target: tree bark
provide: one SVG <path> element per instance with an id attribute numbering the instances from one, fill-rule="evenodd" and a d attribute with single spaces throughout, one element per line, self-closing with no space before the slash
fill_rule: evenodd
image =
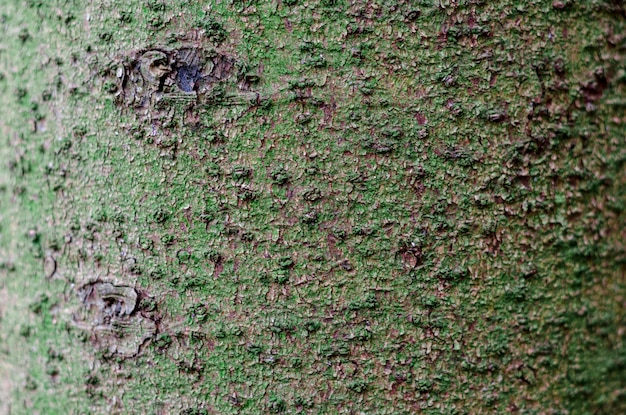
<path id="1" fill-rule="evenodd" d="M 0 119 L 0 414 L 164 414 L 295 413 L 450 414 L 473 413 L 625 413 L 625 166 L 626 13 L 622 1 L 454 1 L 242 0 L 202 2 L 144 2 L 0 0 L 0 97 L 4 111 Z"/>

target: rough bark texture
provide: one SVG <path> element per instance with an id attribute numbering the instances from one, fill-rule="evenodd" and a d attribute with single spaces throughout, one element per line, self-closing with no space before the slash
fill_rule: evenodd
<path id="1" fill-rule="evenodd" d="M 414 414 L 514 413 L 527 414 L 626 414 L 625 233 L 626 13 L 622 0 L 540 1 L 424 0 L 414 1 L 284 0 L 146 1 L 73 0 L 0 0 L 0 344 L 0 414 L 242 414 L 267 413 Z"/>

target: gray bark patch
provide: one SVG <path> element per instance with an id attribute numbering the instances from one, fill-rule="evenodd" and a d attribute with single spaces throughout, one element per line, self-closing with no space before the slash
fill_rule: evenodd
<path id="1" fill-rule="evenodd" d="M 177 84 L 180 89 L 185 92 L 192 92 L 195 88 L 196 83 L 201 77 L 200 71 L 198 67 L 193 65 L 189 66 L 186 65 L 179 68 L 177 74 Z"/>
<path id="2" fill-rule="evenodd" d="M 154 321 L 137 313 L 138 293 L 134 288 L 126 286 L 117 286 L 108 282 L 96 282 L 87 284 L 78 289 L 78 296 L 82 303 L 82 307 L 74 316 L 75 325 L 90 332 L 92 341 L 96 347 L 106 353 L 123 357 L 132 357 L 137 355 L 141 346 L 156 334 L 156 325 Z"/>

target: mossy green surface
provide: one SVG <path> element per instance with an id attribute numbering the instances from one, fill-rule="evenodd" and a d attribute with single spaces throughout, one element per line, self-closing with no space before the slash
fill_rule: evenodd
<path id="1" fill-rule="evenodd" d="M 141 2 L 0 0 L 0 98 L 4 111 L 0 118 L 0 411 L 12 414 L 249 414 L 259 413 L 434 414 L 493 413 L 556 414 L 626 413 L 625 278 L 625 165 L 626 12 L 622 2 L 605 0 L 563 1 L 287 1 Z M 214 83 L 205 95 L 166 94 L 158 103 L 130 105 L 118 69 L 148 50 L 176 51 L 187 48 L 216 53 L 233 64 L 230 76 Z M 77 288 L 97 280 L 136 288 L 140 298 L 136 315 L 155 322 L 158 330 L 130 357 L 103 348 L 100 335 L 76 323 L 82 308 Z"/>

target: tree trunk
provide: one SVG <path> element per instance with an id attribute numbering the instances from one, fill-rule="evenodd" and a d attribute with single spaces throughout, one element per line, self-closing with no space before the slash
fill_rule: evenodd
<path id="1" fill-rule="evenodd" d="M 0 0 L 0 96 L 4 112 L 0 119 L 0 414 L 207 414 L 290 413 L 400 414 L 525 413 L 559 414 L 626 413 L 625 234 L 626 14 L 622 0 L 541 1 L 423 0 L 418 1 L 280 0 L 223 0 L 204 2 L 69 0 Z"/>

